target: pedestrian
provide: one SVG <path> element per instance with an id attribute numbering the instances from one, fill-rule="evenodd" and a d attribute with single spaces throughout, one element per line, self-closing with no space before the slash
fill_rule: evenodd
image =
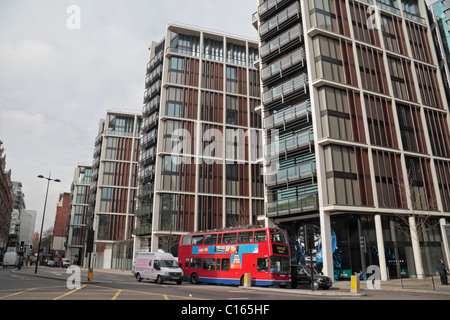
<path id="1" fill-rule="evenodd" d="M 448 285 L 447 277 L 448 271 L 445 265 L 444 264 L 443 260 L 440 260 L 439 264 L 437 265 L 437 269 L 440 276 L 442 286 L 443 285 Z"/>

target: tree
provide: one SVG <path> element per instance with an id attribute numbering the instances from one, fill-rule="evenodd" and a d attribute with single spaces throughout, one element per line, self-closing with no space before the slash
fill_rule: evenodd
<path id="1" fill-rule="evenodd" d="M 427 189 L 425 184 L 422 179 L 417 179 L 409 169 L 406 181 L 406 189 L 405 184 L 401 178 L 397 180 L 397 184 L 401 193 L 407 200 L 409 211 L 408 213 L 393 213 L 400 220 L 395 222 L 394 223 L 394 227 L 406 235 L 406 237 L 411 239 L 412 246 L 419 254 L 419 267 L 416 271 L 418 277 L 423 279 L 424 271 L 422 257 L 422 251 L 420 245 L 420 237 L 426 235 L 429 231 L 434 229 L 439 225 L 439 221 L 437 222 L 432 221 L 432 216 L 428 212 L 437 211 L 437 203 L 435 195 Z"/>

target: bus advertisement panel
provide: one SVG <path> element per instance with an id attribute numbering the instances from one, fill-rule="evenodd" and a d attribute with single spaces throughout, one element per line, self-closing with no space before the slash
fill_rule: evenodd
<path id="1" fill-rule="evenodd" d="M 275 285 L 286 286 L 290 284 L 290 254 L 286 232 L 277 228 L 259 228 L 257 229 L 234 230 L 194 233 L 183 235 L 180 240 L 178 259 L 179 265 L 181 265 L 185 276 L 185 280 L 196 284 L 200 282 L 243 285 L 244 274 L 251 274 L 252 285 L 261 286 Z"/>

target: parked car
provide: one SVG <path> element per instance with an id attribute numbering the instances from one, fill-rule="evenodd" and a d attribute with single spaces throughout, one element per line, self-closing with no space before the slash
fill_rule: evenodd
<path id="1" fill-rule="evenodd" d="M 296 289 L 298 285 L 302 285 L 311 287 L 311 267 L 303 265 L 291 265 L 291 287 Z M 321 288 L 327 290 L 332 286 L 332 280 L 330 277 L 324 276 L 320 274 L 313 267 L 314 274 L 313 278 L 314 278 L 314 290 Z"/>
<path id="2" fill-rule="evenodd" d="M 70 260 L 67 258 L 63 258 L 62 261 L 62 267 L 65 268 L 69 267 L 70 265 Z"/>
<path id="3" fill-rule="evenodd" d="M 47 265 L 49 267 L 56 267 L 57 266 L 55 261 L 53 260 L 48 260 Z"/>

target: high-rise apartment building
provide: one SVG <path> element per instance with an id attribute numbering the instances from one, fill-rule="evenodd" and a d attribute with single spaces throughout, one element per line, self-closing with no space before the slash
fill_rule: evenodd
<path id="1" fill-rule="evenodd" d="M 100 120 L 99 131 L 95 143 L 94 156 L 89 194 L 89 207 L 87 227 L 94 229 L 94 245 L 95 259 L 93 263 L 96 268 L 131 269 L 133 247 L 132 234 L 134 223 L 135 198 L 137 197 L 137 166 L 139 154 L 139 150 L 141 123 L 141 114 L 108 110 L 105 119 Z"/>
<path id="2" fill-rule="evenodd" d="M 78 164 L 75 169 L 73 181 L 71 185 L 71 196 L 69 220 L 69 226 L 67 236 L 66 257 L 70 259 L 71 263 L 75 261 L 75 264 L 82 265 L 84 260 L 84 252 L 86 237 L 85 239 L 87 219 L 89 206 L 89 194 L 92 175 L 92 164 Z"/>
<path id="3" fill-rule="evenodd" d="M 150 47 L 150 60 L 147 66 L 146 88 L 144 98 L 142 134 L 140 160 L 138 205 L 136 209 L 135 244 L 136 249 L 145 249 L 170 251 L 177 245 L 176 236 L 186 232 L 260 223 L 264 219 L 263 202 L 263 189 L 261 164 L 257 162 L 259 153 L 257 141 L 261 138 L 261 117 L 257 109 L 260 104 L 259 70 L 253 66 L 258 59 L 258 46 L 257 42 L 223 34 L 176 25 L 168 25 L 164 39 L 158 43 L 152 43 Z"/>
<path id="4" fill-rule="evenodd" d="M 0 140 L 0 248 L 7 248 L 10 227 L 11 221 L 11 216 L 13 209 L 13 185 L 11 181 L 11 170 L 6 170 L 6 155 L 4 154 L 3 141 Z M 4 254 L 1 251 L 0 254 Z"/>
<path id="5" fill-rule="evenodd" d="M 293 262 L 308 262 L 310 257 L 304 255 L 302 225 L 315 225 L 317 241 L 313 257 L 315 263 L 325 274 L 339 278 L 363 271 L 370 265 L 377 265 L 381 279 L 418 276 L 435 273 L 435 266 L 439 259 L 447 259 L 448 243 L 442 231 L 450 218 L 450 137 L 448 104 L 432 39 L 424 0 L 258 0 L 258 12 L 252 17 L 260 38 L 260 65 L 262 84 L 263 129 L 279 128 L 278 137 L 267 136 L 267 143 L 279 142 L 279 161 L 277 173 L 266 177 L 266 216 L 290 233 Z"/>

